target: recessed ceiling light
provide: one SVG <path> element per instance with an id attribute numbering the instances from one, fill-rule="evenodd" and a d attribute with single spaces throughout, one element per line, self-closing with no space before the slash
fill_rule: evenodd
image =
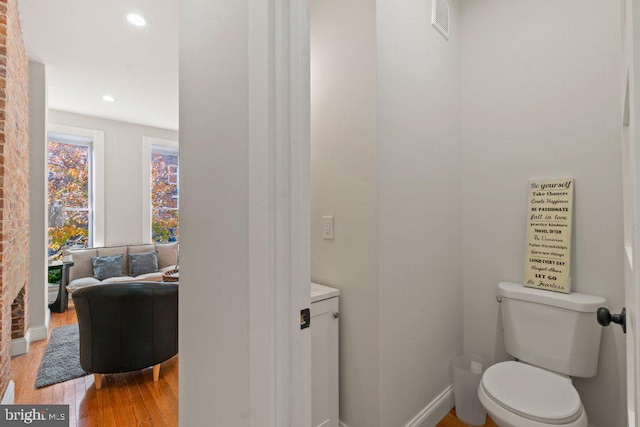
<path id="1" fill-rule="evenodd" d="M 105 101 L 108 102 L 115 102 L 116 100 L 116 98 L 110 95 L 105 95 L 101 98 Z"/>
<path id="2" fill-rule="evenodd" d="M 133 25 L 139 27 L 144 27 L 148 25 L 148 23 L 147 19 L 143 16 L 139 14 L 135 13 L 128 13 L 126 17 L 127 21 Z"/>

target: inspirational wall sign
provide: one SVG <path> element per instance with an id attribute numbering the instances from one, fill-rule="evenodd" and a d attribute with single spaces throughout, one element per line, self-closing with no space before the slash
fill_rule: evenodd
<path id="1" fill-rule="evenodd" d="M 572 229 L 572 218 L 574 186 L 574 178 L 566 178 L 531 182 L 529 192 L 528 224 L 527 243 L 525 266 L 524 285 L 530 287 L 565 293 L 570 293 L 570 249 Z"/>

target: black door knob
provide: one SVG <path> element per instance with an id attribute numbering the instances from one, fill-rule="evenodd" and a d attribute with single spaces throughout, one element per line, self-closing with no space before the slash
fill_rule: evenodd
<path id="1" fill-rule="evenodd" d="M 598 323 L 604 326 L 608 326 L 612 322 L 618 324 L 622 327 L 624 333 L 626 333 L 626 308 L 623 307 L 621 314 L 614 314 L 612 315 L 608 309 L 604 307 L 600 307 L 597 311 L 597 317 Z"/>

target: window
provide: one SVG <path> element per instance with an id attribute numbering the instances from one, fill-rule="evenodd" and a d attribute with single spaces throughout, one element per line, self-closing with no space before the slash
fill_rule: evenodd
<path id="1" fill-rule="evenodd" d="M 70 247 L 86 247 L 92 245 L 93 231 L 93 215 L 92 188 L 91 181 L 92 177 L 91 164 L 93 140 L 91 138 L 53 133 L 49 133 L 48 154 L 48 252 L 50 258 L 58 258 L 62 253 L 63 249 Z"/>
<path id="2" fill-rule="evenodd" d="M 151 225 L 152 242 L 163 243 L 177 241 L 179 237 L 178 225 L 179 221 L 179 160 L 178 151 L 170 148 L 153 146 L 151 150 Z"/>

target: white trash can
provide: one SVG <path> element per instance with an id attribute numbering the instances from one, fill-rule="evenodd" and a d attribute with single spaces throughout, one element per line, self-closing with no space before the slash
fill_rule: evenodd
<path id="1" fill-rule="evenodd" d="M 466 354 L 456 357 L 453 361 L 453 368 L 455 407 L 457 418 L 468 424 L 482 426 L 486 424 L 486 412 L 478 397 L 478 388 L 484 371 L 488 365 L 485 359 L 475 354 Z"/>

